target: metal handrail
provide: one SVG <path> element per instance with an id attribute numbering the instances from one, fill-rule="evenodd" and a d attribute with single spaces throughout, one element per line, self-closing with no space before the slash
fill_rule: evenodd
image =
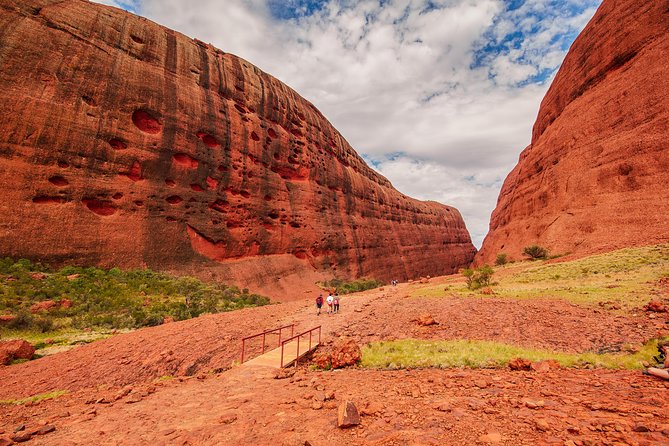
<path id="1" fill-rule="evenodd" d="M 311 351 L 312 349 L 312 335 L 315 330 L 318 330 L 318 342 L 313 348 L 314 348 L 321 343 L 321 326 L 318 326 L 299 334 L 293 336 L 281 342 L 281 360 L 280 365 L 283 369 L 284 365 L 284 355 L 285 345 L 297 338 L 297 346 L 295 362 L 297 365 L 297 362 L 300 357 L 300 352 L 299 348 L 300 344 L 300 338 L 305 335 L 309 333 L 309 349 L 305 352 L 305 354 Z"/>
<path id="2" fill-rule="evenodd" d="M 291 329 L 291 337 L 293 337 L 294 332 L 295 324 L 292 324 L 284 326 L 246 337 L 242 339 L 242 344 L 241 363 L 244 363 L 245 359 L 245 345 L 246 341 L 254 338 L 262 336 L 263 337 L 262 350 L 262 354 L 266 353 L 265 352 L 266 335 L 271 334 L 278 332 L 279 337 L 277 347 L 282 345 L 281 337 L 282 335 L 282 330 L 289 328 Z"/>

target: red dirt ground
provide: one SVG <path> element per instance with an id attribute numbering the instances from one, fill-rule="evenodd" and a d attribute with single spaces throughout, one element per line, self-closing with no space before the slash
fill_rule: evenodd
<path id="1" fill-rule="evenodd" d="M 669 404 L 666 397 L 669 384 L 631 371 L 555 370 L 546 374 L 500 370 L 436 370 L 387 371 L 351 369 L 320 373 L 301 367 L 293 378 L 276 380 L 270 370 L 228 366 L 239 357 L 241 336 L 292 322 L 303 330 L 322 323 L 325 344 L 343 335 L 361 342 L 409 337 L 429 339 L 491 339 L 526 346 L 578 352 L 611 348 L 624 343 L 642 343 L 665 325 L 664 318 L 649 319 L 642 311 L 636 316 L 618 315 L 554 300 L 508 301 L 500 299 L 406 298 L 411 285 L 402 286 L 342 297 L 342 314 L 316 316 L 311 302 L 295 302 L 210 316 L 136 331 L 28 363 L 0 368 L 0 401 L 57 390 L 69 390 L 70 394 L 32 406 L 0 406 L 0 438 L 10 437 L 17 426 L 25 423 L 30 431 L 45 424 L 56 426 L 55 432 L 33 438 L 29 444 L 71 445 L 80 444 L 159 444 L 347 445 L 518 444 L 595 445 L 669 445 Z M 362 425 L 345 431 L 336 427 L 337 405 L 349 398 L 363 411 Z M 411 321 L 428 311 L 440 324 L 424 328 Z M 175 379 L 155 381 L 163 375 L 174 375 Z"/>

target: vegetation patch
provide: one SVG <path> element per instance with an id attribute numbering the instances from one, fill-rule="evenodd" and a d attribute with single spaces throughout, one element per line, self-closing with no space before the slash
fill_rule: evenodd
<path id="1" fill-rule="evenodd" d="M 447 278 L 445 283 L 423 287 L 413 290 L 411 296 L 417 297 L 499 298 L 520 299 L 560 299 L 584 306 L 593 307 L 606 306 L 624 312 L 635 311 L 647 304 L 656 287 L 657 281 L 669 274 L 669 244 L 647 247 L 629 248 L 576 260 L 556 263 L 548 261 L 532 261 L 518 262 L 497 268 L 495 274 L 494 295 L 487 295 L 469 290 L 462 275 Z"/>
<path id="2" fill-rule="evenodd" d="M 67 267 L 54 271 L 24 259 L 17 261 L 7 258 L 0 260 L 0 315 L 12 315 L 13 319 L 0 323 L 0 335 L 13 337 L 17 334 L 26 334 L 43 341 L 55 334 L 95 327 L 110 329 L 128 329 L 162 324 L 166 318 L 176 321 L 192 318 L 207 313 L 215 313 L 268 304 L 268 298 L 231 286 L 220 284 L 208 284 L 192 277 L 177 277 L 148 270 L 137 270 L 123 271 L 117 268 L 107 270 L 96 268 Z M 43 338 L 36 335 L 44 332 Z"/>
<path id="3" fill-rule="evenodd" d="M 383 283 L 374 279 L 360 279 L 353 281 L 345 281 L 337 278 L 318 284 L 323 288 L 328 289 L 332 289 L 339 294 L 348 294 L 376 288 L 382 286 Z"/>
<path id="4" fill-rule="evenodd" d="M 66 390 L 60 390 L 47 393 L 40 394 L 25 398 L 21 399 L 7 400 L 0 400 L 0 404 L 9 405 L 22 405 L 28 403 L 35 403 L 41 401 L 57 398 L 64 395 L 68 393 Z"/>
<path id="5" fill-rule="evenodd" d="M 556 360 L 562 367 L 579 368 L 636 369 L 642 369 L 642 361 L 648 360 L 657 353 L 657 340 L 648 341 L 638 352 L 628 354 L 566 353 L 520 347 L 491 341 L 467 340 L 425 341 L 427 340 L 407 339 L 367 344 L 362 350 L 362 366 L 370 368 L 395 369 L 436 367 L 437 368 L 505 368 L 510 360 L 519 357 L 535 362 L 545 360 Z"/>

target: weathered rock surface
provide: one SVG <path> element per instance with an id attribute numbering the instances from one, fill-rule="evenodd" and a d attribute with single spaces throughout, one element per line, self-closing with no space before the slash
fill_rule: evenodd
<path id="1" fill-rule="evenodd" d="M 4 341 L 0 342 L 0 365 L 8 365 L 12 360 L 19 359 L 31 359 L 35 353 L 35 349 L 31 344 L 24 340 L 12 340 L 8 341 Z"/>
<path id="2" fill-rule="evenodd" d="M 542 103 L 533 132 L 531 145 L 521 154 L 519 163 L 507 177 L 491 220 L 489 233 L 477 258 L 477 262 L 493 262 L 497 253 L 506 252 L 513 258 L 521 258 L 523 247 L 537 243 L 548 248 L 555 254 L 571 253 L 584 254 L 629 246 L 650 245 L 669 241 L 669 228 L 666 217 L 669 213 L 669 155 L 669 9 L 666 2 L 623 0 L 604 0 L 596 14 L 575 42 Z"/>
<path id="3" fill-rule="evenodd" d="M 0 182 L 4 194 L 0 207 L 0 255 L 27 257 L 50 263 L 155 268 L 235 282 L 276 297 L 299 298 L 305 284 L 329 277 L 409 278 L 449 273 L 470 262 L 475 251 L 458 210 L 433 202 L 419 202 L 403 195 L 367 165 L 315 107 L 284 84 L 244 60 L 120 10 L 79 0 L 4 0 L 0 6 L 0 107 L 3 111 L 0 135 Z"/>

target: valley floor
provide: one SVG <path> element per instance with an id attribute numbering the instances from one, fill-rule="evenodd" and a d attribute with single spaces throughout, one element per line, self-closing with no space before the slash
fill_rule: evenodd
<path id="1" fill-rule="evenodd" d="M 32 404 L 0 404 L 0 438 L 12 436 L 17 425 L 26 424 L 28 431 L 47 424 L 57 429 L 43 436 L 34 436 L 29 444 L 172 445 L 447 445 L 492 444 L 515 445 L 669 445 L 669 383 L 642 375 L 640 370 L 561 369 L 544 372 L 516 372 L 505 369 L 434 368 L 403 370 L 349 369 L 319 372 L 302 365 L 290 379 L 275 379 L 271 369 L 232 365 L 239 358 L 241 337 L 294 322 L 300 330 L 321 325 L 325 344 L 345 336 L 362 344 L 399 339 L 438 340 L 461 339 L 489 340 L 529 348 L 566 352 L 614 352 L 639 349 L 646 340 L 667 334 L 667 313 L 648 313 L 640 307 L 616 305 L 630 291 L 623 285 L 609 288 L 608 281 L 618 280 L 615 272 L 607 273 L 603 284 L 587 281 L 592 293 L 608 292 L 600 301 L 576 302 L 561 295 L 564 283 L 546 291 L 537 279 L 538 295 L 527 298 L 527 284 L 518 287 L 520 296 L 511 296 L 519 276 L 542 272 L 533 264 L 507 267 L 497 272 L 499 295 L 485 295 L 464 290 L 461 278 L 453 276 L 342 297 L 341 314 L 316 316 L 312 302 L 294 302 L 207 316 L 124 334 L 31 362 L 0 368 L 0 400 L 14 400 L 54 391 L 67 391 L 66 395 Z M 363 413 L 361 425 L 350 429 L 336 428 L 337 406 L 350 398 Z M 653 294 L 642 299 L 667 298 L 664 288 L 657 288 L 657 277 L 644 276 L 640 289 Z M 427 312 L 439 323 L 424 328 L 414 321 Z"/>

